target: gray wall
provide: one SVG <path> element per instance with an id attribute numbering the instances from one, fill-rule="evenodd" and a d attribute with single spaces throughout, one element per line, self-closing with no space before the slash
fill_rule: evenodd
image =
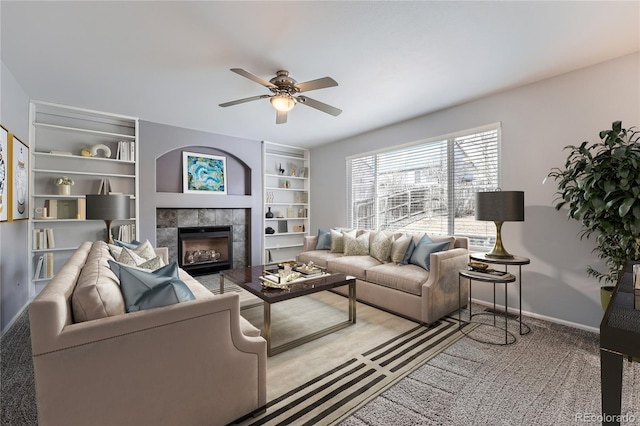
<path id="1" fill-rule="evenodd" d="M 640 52 L 536 83 L 490 96 L 468 103 L 314 149 L 311 153 L 311 171 L 312 229 L 346 225 L 346 164 L 345 157 L 497 122 L 502 122 L 502 190 L 525 190 L 525 222 L 504 223 L 503 240 L 509 252 L 531 258 L 531 265 L 523 267 L 523 310 L 559 321 L 588 328 L 598 327 L 602 316 L 599 298 L 600 283 L 586 276 L 585 269 L 588 264 L 602 268 L 602 264 L 591 252 L 595 244 L 592 240 L 579 241 L 579 223 L 566 220 L 566 211 L 557 212 L 551 207 L 556 186 L 553 180 L 542 183 L 551 168 L 563 166 L 566 157 L 563 147 L 587 140 L 597 142 L 599 130 L 608 129 L 613 121 L 621 120 L 625 127 L 640 126 Z M 492 300 L 492 293 L 478 284 L 475 296 L 486 301 Z M 515 285 L 509 295 L 509 306 L 517 306 L 517 290 Z"/>
<path id="2" fill-rule="evenodd" d="M 140 228 L 139 236 L 142 240 L 147 239 L 155 245 L 156 239 L 156 208 L 244 208 L 251 209 L 251 215 L 249 237 L 251 243 L 249 259 L 252 265 L 260 264 L 261 242 L 262 186 L 262 149 L 261 142 L 149 122 L 140 121 L 139 134 L 140 217 Z M 235 157 L 228 160 L 228 195 L 182 194 L 180 186 L 175 185 L 176 179 L 180 180 L 181 158 L 177 153 L 182 149 L 189 151 L 212 153 Z M 156 159 L 163 157 L 161 163 L 160 170 L 156 170 Z M 158 179 L 158 188 L 169 192 L 156 192 L 156 179 Z M 166 177 L 169 182 L 160 182 L 161 177 Z M 166 164 L 169 159 L 174 159 L 173 164 Z M 237 182 L 244 182 L 238 187 Z M 173 151 L 171 155 L 163 155 Z M 243 162 L 246 168 L 240 166 Z"/>
<path id="3" fill-rule="evenodd" d="M 0 223 L 0 328 L 3 333 L 26 304 L 30 298 L 28 268 L 28 220 Z M 29 131 L 28 118 L 29 98 L 10 71 L 6 68 L 4 64 L 0 62 L 0 121 L 10 132 L 15 134 L 26 144 L 29 140 Z"/>

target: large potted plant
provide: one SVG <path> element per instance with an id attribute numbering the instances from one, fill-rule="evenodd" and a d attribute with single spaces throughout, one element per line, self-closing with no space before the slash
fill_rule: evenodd
<path id="1" fill-rule="evenodd" d="M 568 209 L 568 216 L 582 223 L 580 239 L 589 238 L 592 234 L 596 236 L 596 247 L 593 251 L 606 263 L 607 271 L 599 271 L 588 265 L 587 274 L 607 283 L 613 283 L 617 281 L 619 273 L 627 260 L 640 258 L 640 132 L 634 128 L 624 129 L 620 120 L 612 124 L 612 130 L 604 130 L 599 133 L 600 141 L 592 144 L 586 141 L 578 146 L 570 145 L 564 148 L 570 152 L 563 169 L 555 168 L 548 174 L 558 182 L 558 190 L 553 204 L 558 211 L 566 205 Z"/>

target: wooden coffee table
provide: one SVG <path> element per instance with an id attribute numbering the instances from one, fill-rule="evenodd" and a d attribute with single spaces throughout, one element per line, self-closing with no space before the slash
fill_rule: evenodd
<path id="1" fill-rule="evenodd" d="M 356 278 L 339 274 L 325 274 L 315 278 L 309 278 L 301 282 L 294 283 L 287 289 L 264 288 L 260 279 L 265 270 L 277 271 L 277 265 L 261 265 L 257 266 L 220 271 L 220 294 L 224 293 L 225 278 L 263 300 L 263 316 L 264 317 L 262 335 L 267 343 L 267 356 L 271 356 L 282 352 L 334 332 L 356 323 Z M 349 285 L 348 310 L 348 320 L 287 343 L 271 348 L 271 304 L 327 290 L 345 285 Z"/>

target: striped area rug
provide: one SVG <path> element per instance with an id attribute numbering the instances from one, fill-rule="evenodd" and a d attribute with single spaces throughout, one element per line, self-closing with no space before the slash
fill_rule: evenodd
<path id="1" fill-rule="evenodd" d="M 326 425 L 333 424 L 349 414 L 448 347 L 463 336 L 459 331 L 457 318 L 447 317 L 428 327 L 418 325 L 407 331 L 394 337 L 379 345 L 363 352 L 358 356 L 346 360 L 337 367 L 325 372 L 269 402 L 265 413 L 244 421 L 240 425 Z M 477 326 L 463 322 L 463 328 L 468 331 Z"/>

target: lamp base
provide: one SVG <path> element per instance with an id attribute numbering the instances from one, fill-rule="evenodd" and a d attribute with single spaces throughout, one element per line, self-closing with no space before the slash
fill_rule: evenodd
<path id="1" fill-rule="evenodd" d="M 511 259 L 515 257 L 506 251 L 502 243 L 501 234 L 501 229 L 503 222 L 494 222 L 496 226 L 496 241 L 494 246 L 491 252 L 484 255 L 489 258 L 506 259 Z"/>
<path id="2" fill-rule="evenodd" d="M 113 240 L 111 227 L 112 223 L 112 220 L 105 220 L 105 221 L 107 228 L 107 234 L 105 240 L 106 243 L 110 244 L 114 244 L 114 240 Z"/>

